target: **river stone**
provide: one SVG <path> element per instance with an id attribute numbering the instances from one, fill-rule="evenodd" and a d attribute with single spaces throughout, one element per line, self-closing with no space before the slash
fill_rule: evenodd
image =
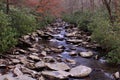
<path id="1" fill-rule="evenodd" d="M 75 51 L 73 51 L 69 53 L 69 55 L 74 56 L 78 55 L 77 54 L 77 52 Z"/>
<path id="2" fill-rule="evenodd" d="M 67 42 L 74 43 L 79 43 L 83 42 L 83 40 L 75 39 L 71 39 L 67 40 Z"/>
<path id="3" fill-rule="evenodd" d="M 2 75 L 0 76 L 0 80 L 17 80 L 15 78 L 8 74 L 4 75 Z"/>
<path id="4" fill-rule="evenodd" d="M 44 68 L 45 67 L 45 63 L 42 61 L 38 62 L 35 64 L 36 69 L 37 68 Z"/>
<path id="5" fill-rule="evenodd" d="M 28 57 L 34 60 L 40 60 L 40 58 L 39 57 L 34 55 L 31 55 Z"/>
<path id="6" fill-rule="evenodd" d="M 78 66 L 74 68 L 73 67 L 70 71 L 72 77 L 81 77 L 79 78 L 84 77 L 85 77 L 89 75 L 92 71 L 92 69 L 88 67 L 81 65 L 79 66 Z"/>
<path id="7" fill-rule="evenodd" d="M 71 59 L 66 59 L 66 62 L 69 62 L 71 64 L 76 64 L 76 61 Z"/>
<path id="8" fill-rule="evenodd" d="M 47 56 L 47 52 L 46 51 L 42 51 L 40 54 L 43 56 Z"/>
<path id="9" fill-rule="evenodd" d="M 52 51 L 56 53 L 61 53 L 63 50 L 64 49 L 52 48 L 51 49 Z"/>
<path id="10" fill-rule="evenodd" d="M 55 59 L 51 56 L 47 56 L 43 58 L 43 61 L 48 63 L 51 62 L 55 62 Z"/>
<path id="11" fill-rule="evenodd" d="M 83 57 L 91 57 L 93 54 L 93 52 L 89 51 L 87 52 L 80 52 L 80 55 Z"/>
<path id="12" fill-rule="evenodd" d="M 19 76 L 23 75 L 23 74 L 20 69 L 16 67 L 13 72 L 14 72 L 15 75 Z"/>
<path id="13" fill-rule="evenodd" d="M 114 73 L 114 77 L 117 79 L 119 79 L 120 77 L 120 73 L 119 72 L 115 72 L 117 73 Z"/>
<path id="14" fill-rule="evenodd" d="M 16 59 L 11 59 L 14 64 L 20 63 L 20 60 Z"/>
<path id="15" fill-rule="evenodd" d="M 37 80 L 30 77 L 23 75 L 16 77 L 16 80 Z"/>
<path id="16" fill-rule="evenodd" d="M 68 76 L 71 74 L 65 71 L 43 71 L 42 74 L 43 76 L 47 77 L 51 80 L 56 80 L 57 79 L 62 80 L 68 78 Z"/>
<path id="17" fill-rule="evenodd" d="M 46 63 L 46 66 L 51 69 L 54 70 L 69 70 L 70 68 L 68 65 L 63 62 L 59 63 L 51 63 L 53 64 L 49 63 Z"/>

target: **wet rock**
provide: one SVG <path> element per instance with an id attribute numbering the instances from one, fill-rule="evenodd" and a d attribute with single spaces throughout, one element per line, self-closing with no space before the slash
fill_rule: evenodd
<path id="1" fill-rule="evenodd" d="M 74 68 L 73 67 L 70 71 L 72 77 L 81 77 L 79 78 L 84 77 L 85 77 L 89 75 L 92 71 L 92 69 L 88 67 L 81 65 L 79 66 L 78 66 Z"/>
<path id="2" fill-rule="evenodd" d="M 37 68 L 44 68 L 45 67 L 45 63 L 42 61 L 38 62 L 35 64 L 36 69 Z"/>
<path id="3" fill-rule="evenodd" d="M 46 79 L 42 76 L 38 79 L 40 80 L 44 80 Z"/>
<path id="4" fill-rule="evenodd" d="M 34 79 L 25 75 L 21 75 L 21 76 L 16 77 L 16 80 L 37 80 L 35 79 Z"/>
<path id="5" fill-rule="evenodd" d="M 118 72 L 114 73 L 115 80 L 116 79 L 120 79 L 120 73 Z"/>
<path id="6" fill-rule="evenodd" d="M 52 51 L 56 53 L 61 53 L 63 50 L 64 49 L 52 48 L 51 49 Z"/>
<path id="7" fill-rule="evenodd" d="M 35 64 L 33 63 L 28 63 L 27 62 L 26 67 L 30 69 L 35 69 Z"/>
<path id="8" fill-rule="evenodd" d="M 66 63 L 67 62 L 71 64 L 76 64 L 76 61 L 71 59 L 66 59 Z"/>
<path id="9" fill-rule="evenodd" d="M 35 48 L 28 48 L 29 51 L 34 52 L 39 52 L 39 50 Z"/>
<path id="10" fill-rule="evenodd" d="M 31 47 L 32 45 L 33 44 L 29 41 L 27 41 L 25 40 L 20 38 L 19 40 L 21 45 L 25 47 Z"/>
<path id="11" fill-rule="evenodd" d="M 21 69 L 24 74 L 29 74 L 33 76 L 34 76 L 38 73 L 36 71 L 29 69 L 25 67 L 22 67 Z"/>
<path id="12" fill-rule="evenodd" d="M 2 75 L 0 76 L 0 80 L 17 80 L 15 78 L 8 74 L 4 75 Z"/>
<path id="13" fill-rule="evenodd" d="M 59 63 L 46 63 L 46 65 L 49 69 L 56 70 L 69 70 L 70 68 L 68 65 L 63 62 Z"/>
<path id="14" fill-rule="evenodd" d="M 77 54 L 77 52 L 75 51 L 73 51 L 69 53 L 69 55 L 74 56 L 78 55 Z"/>
<path id="15" fill-rule="evenodd" d="M 28 35 L 26 35 L 21 37 L 25 40 L 26 40 L 30 38 L 30 36 Z"/>
<path id="16" fill-rule="evenodd" d="M 19 57 L 21 63 L 25 64 L 24 65 L 28 63 L 28 61 L 26 57 Z"/>
<path id="17" fill-rule="evenodd" d="M 67 40 L 67 42 L 73 43 L 77 44 L 75 43 L 79 43 L 83 42 L 83 40 L 75 39 L 71 39 Z"/>
<path id="18" fill-rule="evenodd" d="M 43 61 L 49 63 L 57 61 L 51 56 L 47 56 L 43 58 Z"/>
<path id="19" fill-rule="evenodd" d="M 43 49 L 48 52 L 52 51 L 48 48 Z"/>
<path id="20" fill-rule="evenodd" d="M 17 49 L 17 52 L 24 54 L 27 54 L 28 52 L 28 51 L 21 49 Z"/>
<path id="21" fill-rule="evenodd" d="M 47 52 L 45 51 L 43 51 L 39 54 L 42 56 L 47 56 Z"/>
<path id="22" fill-rule="evenodd" d="M 83 57 L 89 57 L 93 56 L 93 52 L 89 51 L 87 52 L 80 52 L 80 55 Z"/>
<path id="23" fill-rule="evenodd" d="M 70 74 L 68 72 L 62 71 L 43 71 L 42 74 L 43 76 L 47 77 L 51 80 L 56 80 L 56 79 L 60 80 L 67 79 Z"/>
<path id="24" fill-rule="evenodd" d="M 65 49 L 65 47 L 63 46 L 58 46 L 58 49 Z"/>
<path id="25" fill-rule="evenodd" d="M 59 57 L 54 58 L 58 61 L 56 62 L 63 62 L 63 59 Z"/>
<path id="26" fill-rule="evenodd" d="M 75 31 L 71 33 L 68 33 L 64 36 L 71 37 L 72 37 L 76 35 L 77 31 Z"/>
<path id="27" fill-rule="evenodd" d="M 20 63 L 20 60 L 16 59 L 11 59 L 12 61 L 12 63 L 16 64 Z"/>
<path id="28" fill-rule="evenodd" d="M 33 60 L 38 60 L 39 62 L 40 58 L 39 57 L 34 55 L 30 55 L 29 58 L 31 58 Z"/>
<path id="29" fill-rule="evenodd" d="M 16 67 L 13 72 L 15 72 L 13 73 L 17 76 L 19 76 L 23 75 L 23 74 L 20 69 Z"/>

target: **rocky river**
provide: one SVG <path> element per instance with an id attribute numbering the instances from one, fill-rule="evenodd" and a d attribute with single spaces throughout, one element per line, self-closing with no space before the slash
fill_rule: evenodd
<path id="1" fill-rule="evenodd" d="M 22 36 L 19 40 L 19 44 L 13 49 L 7 52 L 6 55 L 0 57 L 0 80 L 120 80 L 119 77 L 120 66 L 111 65 L 107 63 L 105 59 L 102 57 L 100 57 L 100 51 L 97 49 L 101 46 L 94 41 L 91 41 L 91 35 L 89 32 L 85 32 L 78 29 L 75 25 L 71 24 L 69 24 L 61 20 L 56 20 L 56 21 L 44 28 L 30 34 Z"/>

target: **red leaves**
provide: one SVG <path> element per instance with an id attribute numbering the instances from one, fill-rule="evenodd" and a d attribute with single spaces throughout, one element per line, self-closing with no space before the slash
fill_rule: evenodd
<path id="1" fill-rule="evenodd" d="M 25 0 L 25 5 L 35 9 L 37 13 L 39 13 L 43 15 L 44 16 L 49 15 L 47 14 L 51 15 L 50 14 L 54 16 L 60 16 L 61 12 L 62 14 L 63 8 L 61 6 L 62 0 Z"/>

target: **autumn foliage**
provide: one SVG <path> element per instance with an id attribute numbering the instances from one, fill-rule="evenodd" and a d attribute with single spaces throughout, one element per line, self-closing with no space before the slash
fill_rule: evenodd
<path id="1" fill-rule="evenodd" d="M 56 17 L 60 16 L 60 15 L 64 10 L 61 5 L 62 1 L 63 0 L 27 0 L 24 2 L 28 5 L 26 6 L 34 7 L 37 13 L 39 13 L 43 16 L 49 15 L 58 16 Z"/>

